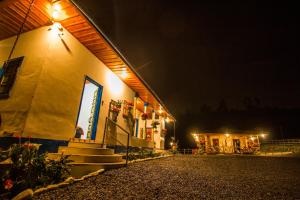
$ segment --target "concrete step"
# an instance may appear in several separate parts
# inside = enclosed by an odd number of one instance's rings
[[[92,172],[94,172],[100,169],[112,169],[124,167],[126,163],[126,161],[122,160],[121,162],[111,163],[75,163],[77,162],[70,163],[71,173],[72,176],[78,178],[88,174]]]
[[[71,140],[68,144],[68,147],[72,147],[83,148],[102,148],[102,144],[98,143],[81,142],[71,142]]]
[[[81,147],[72,147],[60,146],[58,150],[58,153],[71,154],[83,154],[100,155],[113,155],[114,153],[114,149],[103,148],[99,148]]]
[[[122,160],[122,155],[117,154],[111,155],[96,155],[78,154],[70,154],[70,155],[69,159],[77,163],[114,163],[121,162]],[[61,155],[61,153],[49,153],[48,156],[51,159],[59,159]],[[67,155],[66,153],[65,155]]]

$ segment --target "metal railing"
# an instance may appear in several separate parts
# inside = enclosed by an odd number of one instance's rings
[[[262,139],[261,143],[264,144],[300,144],[300,139],[283,139],[279,140],[269,140],[263,141]]]
[[[122,127],[114,121],[111,119],[107,117],[106,117],[104,133],[103,138],[102,144],[103,146],[105,145],[105,141],[107,134],[108,128],[110,123],[114,125],[120,129],[127,134],[127,138],[126,151],[126,166],[128,165],[128,161],[129,147],[129,141],[131,133]],[[125,146],[125,145],[120,142],[120,141],[116,139],[118,138],[115,138],[111,137],[115,140],[121,144]]]
[[[177,149],[177,152],[181,154],[185,154],[183,155],[188,154],[192,154],[192,149]]]

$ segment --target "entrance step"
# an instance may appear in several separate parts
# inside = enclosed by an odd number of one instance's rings
[[[68,159],[73,161],[69,163],[71,170],[71,175],[75,177],[80,177],[96,171],[100,169],[106,169],[119,168],[125,166],[126,162],[122,159],[122,155],[118,154],[114,154],[114,149],[102,148],[102,144],[92,142],[84,141],[85,142],[79,141],[74,140],[69,142],[68,146],[60,146],[57,153],[49,153],[48,156],[51,159],[59,159],[62,153],[65,155],[70,155]]]
[[[60,146],[58,150],[58,153],[63,153],[67,155],[72,154],[84,154],[101,155],[113,155],[114,153],[114,149],[103,148],[99,148],[81,147],[70,147]]]
[[[69,159],[76,163],[113,163],[122,162],[122,155],[117,154],[109,155],[95,155],[89,154],[91,155],[85,154],[70,154],[70,155]],[[61,155],[61,153],[52,153],[47,156],[51,159],[59,159]]]
[[[83,148],[102,148],[102,144],[98,143],[81,142],[69,142],[68,147],[72,147]]]

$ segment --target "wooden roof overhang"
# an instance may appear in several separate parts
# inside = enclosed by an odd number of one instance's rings
[[[149,103],[150,107],[156,110],[162,109],[164,115],[169,117],[174,120],[175,119],[169,112],[157,95],[135,70],[127,60],[93,21],[73,0],[58,0],[54,1],[46,0],[0,0],[0,40],[17,35],[23,22],[31,2],[34,1],[23,28],[23,33],[52,23],[52,19],[51,15],[53,11],[53,4],[59,4],[60,8],[60,15],[55,21],[59,23],[76,38],[100,60],[126,83],[131,88],[138,93],[140,98],[145,102]],[[124,70],[127,74],[126,78],[122,77]]]

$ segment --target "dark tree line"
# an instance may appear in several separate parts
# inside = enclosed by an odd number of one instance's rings
[[[200,106],[189,110],[177,117],[176,136],[179,141],[179,147],[184,148],[192,147],[195,145],[191,136],[191,133],[196,131],[205,132],[224,132],[228,131],[232,132],[249,131],[255,130],[269,132],[268,139],[296,138],[300,138],[300,127],[299,123],[300,119],[300,108],[281,108],[265,106],[261,102],[259,98],[253,97],[245,97],[243,100],[243,108],[239,109],[234,109],[229,107],[225,99],[221,100],[218,106],[214,108],[206,104]]]

